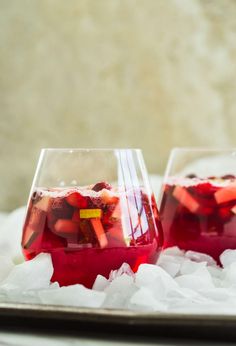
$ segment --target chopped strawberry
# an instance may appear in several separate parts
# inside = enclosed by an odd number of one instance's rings
[[[186,188],[180,186],[176,186],[173,191],[173,195],[182,205],[193,213],[195,213],[199,208],[199,204],[190,194],[186,189]]]
[[[234,200],[236,200],[236,186],[231,186],[233,185],[222,188],[215,192],[214,196],[217,203],[219,204],[227,202]]]
[[[200,196],[205,198],[211,196],[212,196],[213,193],[217,191],[217,187],[213,185],[208,182],[204,182],[192,187],[189,187],[189,190],[195,194],[200,195]]]
[[[100,196],[101,198],[103,203],[107,205],[112,204],[116,204],[119,200],[120,199],[111,192],[105,189],[103,190],[102,191]]]
[[[111,185],[106,182],[100,182],[96,184],[95,184],[92,189],[92,190],[97,192],[103,189],[111,190],[112,186],[111,188]]]
[[[78,224],[70,220],[66,219],[59,219],[55,224],[54,228],[56,233],[61,234],[74,234],[78,232]]]
[[[40,199],[42,200],[39,200],[36,204],[35,202],[35,207],[36,207],[41,210],[45,212],[47,212],[49,208],[50,204],[50,202],[51,198],[49,196],[45,196]]]
[[[70,194],[66,197],[67,204],[68,203],[72,206],[78,208],[86,208],[88,206],[88,202],[86,197],[81,195],[79,192],[74,192]]]
[[[98,219],[90,219],[91,224],[93,228],[99,243],[100,247],[102,248],[106,247],[108,243],[106,235],[102,224],[100,219],[96,218]]]

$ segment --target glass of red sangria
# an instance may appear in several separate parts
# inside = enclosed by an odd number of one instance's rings
[[[218,261],[220,254],[226,249],[236,249],[236,149],[228,150],[215,150],[187,148],[176,148],[171,152],[164,180],[160,201],[160,212],[164,235],[164,247],[177,246],[185,250],[192,250],[205,253],[210,255]]]
[[[136,271],[141,263],[155,263],[163,243],[162,230],[154,197],[150,189],[146,170],[141,151],[136,149],[43,149],[40,156],[38,165],[30,194],[22,239],[22,247],[25,258],[29,260],[38,254],[44,252],[51,254],[54,270],[52,281],[58,281],[61,286],[79,283],[91,288],[98,273],[108,278],[111,270],[117,269],[125,262],[131,266],[132,270]]]

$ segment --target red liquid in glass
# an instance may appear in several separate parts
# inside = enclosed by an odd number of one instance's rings
[[[190,178],[174,178],[164,186],[164,191],[160,211],[164,235],[164,247],[177,246],[185,250],[191,250],[205,253],[210,255],[218,261],[220,254],[226,249],[236,249],[236,177],[229,175],[218,179],[213,177],[208,179]]]
[[[132,270],[136,271],[141,263],[155,263],[162,244],[162,231],[154,198],[150,198],[141,190],[130,190],[122,193],[114,190],[108,183],[98,183],[92,187],[55,189],[38,189],[32,194],[24,227],[22,242],[23,253],[26,259],[31,259],[41,252],[51,253],[54,269],[52,281],[58,281],[61,286],[81,283],[88,287],[92,286],[95,279],[98,274],[108,277],[111,270],[117,269],[125,262],[131,266]]]

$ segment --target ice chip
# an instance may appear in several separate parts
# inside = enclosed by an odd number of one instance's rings
[[[146,286],[147,287],[152,285],[154,281],[159,280],[160,280],[166,285],[164,286],[174,287],[178,286],[173,279],[165,270],[158,266],[149,264],[143,264],[141,265],[140,265],[138,270],[136,274],[136,277],[135,282],[138,287]]]
[[[11,259],[7,256],[2,256],[1,254],[0,259],[0,283],[7,277],[12,269],[13,269],[14,265]]]
[[[48,288],[50,284],[50,280],[52,276],[53,272],[53,267],[50,254],[42,253],[30,261],[26,261],[21,264],[16,265],[2,283],[0,287],[7,290],[12,289],[26,290]]]
[[[222,284],[226,285],[224,286],[229,286],[236,285],[236,262],[232,262],[231,264],[227,265],[225,269],[223,271],[223,280]]]
[[[94,283],[92,288],[93,290],[102,291],[109,285],[109,281],[103,276],[101,275],[97,275],[97,276]]]
[[[23,259],[21,248],[22,227],[26,211],[26,207],[22,207],[15,210],[6,217],[1,225],[1,232],[0,249],[1,255],[6,255],[10,257],[14,260],[16,257],[19,262],[19,258]]]
[[[130,264],[125,263],[124,262],[120,268],[116,270],[112,270],[110,273],[109,277],[109,281],[111,281],[120,276],[124,274],[126,274],[130,276],[134,277],[134,273],[129,265]]]
[[[160,263],[157,264],[160,265],[170,276],[175,277],[178,273],[179,271],[181,266],[180,263],[179,263],[172,261],[164,261]]]
[[[203,269],[201,268],[206,268],[207,263],[206,262],[202,262],[202,263],[192,261],[188,259],[186,259],[182,264],[180,269],[180,273],[183,275],[187,274],[191,274],[197,271]]]
[[[51,289],[43,290],[39,291],[39,296],[42,304],[60,305],[69,306],[83,307],[98,308],[102,305],[104,301],[106,296],[106,292],[100,292],[93,290],[87,288],[82,285],[76,284],[77,285],[66,286],[56,289]]]
[[[224,302],[228,300],[227,299],[234,296],[235,294],[231,293],[229,289],[223,288],[215,288],[211,289],[207,289],[201,292],[203,296],[209,299],[214,300],[217,302],[222,301]],[[235,297],[236,299],[236,296]]]
[[[183,257],[184,255],[184,251],[179,249],[177,246],[173,246],[175,247],[166,248],[168,249],[163,250],[163,254],[166,255],[175,256],[179,256]]]
[[[54,282],[50,284],[49,288],[52,289],[60,288],[60,286],[58,282]]]
[[[129,300],[133,293],[137,290],[134,284],[134,278],[126,274],[117,277],[111,282],[109,286],[105,288],[105,292],[108,294],[104,303],[104,307],[109,308],[124,308],[127,304]]]
[[[8,290],[7,293],[7,302],[24,303],[36,304],[40,303],[39,295],[39,291],[37,290],[28,290],[24,291],[16,290]]]
[[[190,250],[185,253],[185,257],[193,261],[198,262],[205,262],[210,266],[217,266],[217,264],[215,260],[210,256],[206,254]]]
[[[167,304],[158,300],[153,294],[153,293],[149,288],[145,287],[141,287],[136,293],[134,293],[130,300],[130,308],[137,310],[152,311],[166,311],[167,309]]]
[[[160,267],[154,265],[146,264],[142,264],[139,268],[135,279],[135,283],[138,288],[145,287],[149,289],[157,300],[161,300],[165,299],[171,291],[178,290],[179,286],[177,282],[166,272]]]
[[[236,250],[234,250],[228,249],[224,251],[220,256],[220,261],[224,268],[228,267],[229,266],[233,263],[236,262]]]
[[[208,278],[206,275],[199,275],[195,272],[194,274],[188,274],[182,275],[178,277],[175,279],[178,284],[182,287],[189,288],[195,291],[201,291],[201,290],[214,288],[214,286],[213,282],[209,273],[208,272],[209,276]]]
[[[157,263],[157,265],[164,269],[167,273],[173,277],[175,277],[178,273],[180,269],[181,265],[184,260],[184,258],[183,257],[167,255],[165,254],[161,254]]]

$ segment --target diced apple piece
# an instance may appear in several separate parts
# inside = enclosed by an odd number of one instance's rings
[[[106,247],[108,243],[106,235],[102,224],[100,219],[96,218],[90,220],[91,223],[97,238],[101,248],[102,248]]]
[[[112,204],[116,204],[118,202],[119,198],[116,196],[110,191],[106,189],[103,189],[101,192],[100,198],[101,197],[103,203],[107,205]]]
[[[227,202],[234,200],[236,200],[236,187],[235,185],[233,186],[229,186],[222,188],[215,192],[215,194],[214,194],[216,202],[219,204]]]
[[[34,228],[41,228],[43,225],[46,219],[46,213],[40,209],[35,206],[33,206],[30,212],[29,221],[29,225],[30,225]]]
[[[111,217],[114,219],[120,219],[121,217],[121,208],[120,203],[118,203],[115,208],[113,212],[112,213]]]
[[[56,232],[56,233],[63,234],[76,234],[78,231],[78,224],[70,220],[66,219],[59,219],[55,224],[54,228]]]
[[[200,205],[199,204],[191,195],[186,189],[186,188],[180,186],[176,186],[174,189],[173,194],[174,197],[185,207],[193,213],[195,213],[198,209]]]
[[[49,208],[50,204],[50,197],[48,196],[43,196],[45,197],[41,197],[43,198],[35,204],[35,208],[36,207],[41,210],[45,212],[47,212]]]
[[[122,225],[120,224],[116,226],[118,227],[113,227],[109,229],[109,230],[106,234],[108,240],[109,246],[126,246],[125,239],[124,241],[124,236],[122,230]]]
[[[88,206],[88,202],[86,197],[81,195],[79,192],[74,192],[70,194],[66,197],[67,204],[68,203],[72,206],[78,208],[86,208]]]
[[[236,213],[236,204],[231,210],[235,215]]]
[[[40,233],[35,231],[29,227],[27,227],[24,234],[23,243],[23,248],[28,249],[33,243],[36,239]]]

